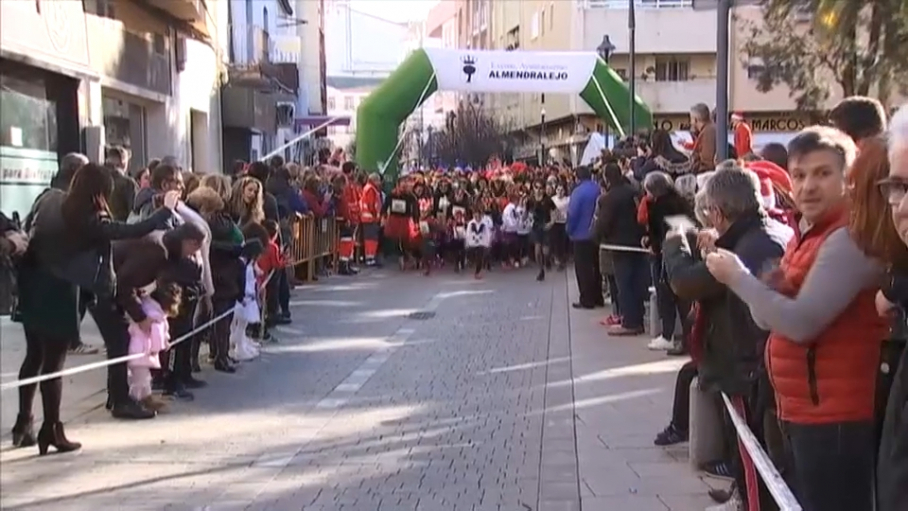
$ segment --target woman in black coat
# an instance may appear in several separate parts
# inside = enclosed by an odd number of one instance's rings
[[[656,293],[657,304],[661,323],[661,335],[653,339],[648,347],[653,350],[667,349],[672,354],[686,354],[686,345],[689,326],[688,316],[690,311],[690,305],[676,296],[667,282],[662,259],[662,244],[669,229],[666,219],[673,216],[683,216],[693,219],[693,211],[689,203],[675,188],[670,176],[660,171],[655,171],[648,174],[644,182],[644,189],[647,195],[647,236],[644,240],[644,244],[649,246],[653,252],[652,265],[652,277]],[[676,344],[673,340],[676,322],[680,316],[683,331],[682,343]]]
[[[114,276],[112,267],[111,244],[112,240],[142,237],[169,221],[178,197],[167,197],[163,208],[146,220],[135,224],[112,221],[107,202],[113,190],[113,181],[109,172],[101,166],[89,164],[76,171],[69,191],[42,200],[31,214],[31,240],[19,269],[20,294],[17,314],[24,327],[27,349],[19,374],[19,380],[62,370],[69,343],[79,332],[79,287],[87,288],[98,297],[98,306],[112,304]],[[26,385],[19,388],[19,415],[13,430],[13,444],[20,447],[38,444],[40,453],[45,454],[51,445],[61,452],[77,450],[81,445],[66,438],[60,418],[62,380],[58,378],[41,382],[44,422],[35,439],[31,412],[37,385]],[[108,387],[121,386],[123,395],[127,395],[126,364],[117,364],[109,367]],[[115,404],[114,416],[132,418],[147,417],[149,412],[132,402]],[[109,359],[125,355],[128,351],[128,337],[113,345],[99,320],[99,327],[108,349]]]

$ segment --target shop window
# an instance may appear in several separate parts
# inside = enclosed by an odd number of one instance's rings
[[[354,110],[355,106],[354,105],[354,97],[352,96],[344,96],[344,110],[349,111]]]
[[[57,124],[56,103],[48,99],[45,81],[41,78],[26,78],[5,72],[0,77],[0,146],[56,152],[57,148]]]
[[[103,121],[107,145],[116,145],[121,146],[128,150],[130,157],[128,168],[129,172],[145,165],[147,160],[145,135],[146,127],[145,110],[142,106],[115,98],[104,97],[102,101]]]

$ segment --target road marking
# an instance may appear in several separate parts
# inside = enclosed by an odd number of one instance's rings
[[[366,359],[324,398],[316,404],[315,409],[337,409],[345,405],[366,383],[389,359],[395,350],[404,345],[415,333],[417,329],[407,326],[402,326],[386,339],[387,346],[375,352]],[[445,293],[436,293],[421,311],[435,311],[443,300],[447,297]]]

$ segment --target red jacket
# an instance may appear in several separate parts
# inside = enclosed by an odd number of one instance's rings
[[[348,223],[353,224],[359,223],[360,219],[360,191],[358,186],[354,183],[348,182],[344,187],[338,205],[338,216]]]
[[[360,218],[362,223],[375,223],[379,222],[382,208],[381,199],[381,194],[376,186],[371,183],[367,183],[363,188],[360,198]]]
[[[307,203],[310,209],[315,215],[315,216],[320,218],[326,215],[328,208],[328,204],[315,194],[308,190],[303,189],[301,193],[303,198]]]
[[[734,145],[737,156],[739,158],[753,152],[752,145],[752,132],[750,126],[744,122],[739,122],[734,130]]]
[[[879,368],[881,343],[887,331],[887,323],[878,316],[875,307],[875,289],[866,289],[859,294],[838,318],[810,344],[798,344],[779,334],[771,333],[765,354],[767,369],[775,394],[780,419],[798,424],[818,424],[870,420],[874,417],[875,387]],[[782,287],[790,297],[796,295],[812,266],[822,244],[833,231],[847,225],[848,213],[847,208],[841,208],[801,236],[797,235],[790,241],[780,265],[784,276]]]

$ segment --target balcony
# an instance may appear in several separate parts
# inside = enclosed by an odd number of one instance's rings
[[[691,106],[700,102],[711,104],[715,101],[716,91],[716,79],[701,78],[687,81],[644,81],[638,80],[635,85],[637,95],[648,104],[653,112],[668,113],[688,112]]]
[[[171,42],[168,36],[152,33],[141,35],[125,30],[122,23],[116,20],[94,16],[85,16],[89,61],[94,71],[124,83],[167,95],[171,94]]]
[[[269,134],[275,134],[277,126],[277,119],[276,110],[277,96],[271,93],[246,87],[227,85],[222,92],[222,99],[223,125],[227,127],[253,129]]]
[[[644,9],[664,9],[689,8],[693,6],[693,0],[635,0],[635,10]],[[582,7],[586,9],[604,8],[619,9],[627,9],[631,0],[580,0]]]
[[[716,33],[717,19],[715,11],[706,11],[694,10],[686,0],[651,0],[644,3],[653,8],[644,8],[638,0],[635,6],[640,6],[636,13],[637,38],[636,43],[637,54],[686,53],[716,53]],[[608,8],[592,8],[582,11],[584,42],[583,49],[594,51],[601,42],[604,35],[608,35],[616,47],[615,54],[626,54],[628,50],[628,0],[603,0],[595,5]],[[641,36],[641,31],[645,31],[646,37]]]
[[[207,9],[206,0],[145,0],[146,3],[180,20],[193,24],[200,23],[204,23],[207,15]]]
[[[288,75],[297,74],[296,68],[296,60],[292,58],[291,53],[276,50],[274,42],[268,32],[256,25],[236,25],[230,27],[231,41],[231,62],[228,67],[228,78],[231,85],[266,90],[271,90],[275,88],[295,89],[298,78],[291,83],[286,83]],[[288,66],[292,66],[295,70],[284,70]],[[274,53],[278,53],[278,59],[274,58]],[[292,59],[292,63],[282,62]]]

